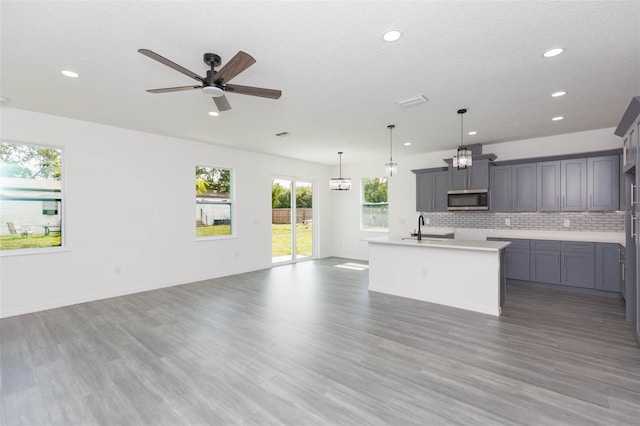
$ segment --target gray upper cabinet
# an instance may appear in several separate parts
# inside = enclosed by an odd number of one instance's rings
[[[580,158],[579,159],[565,160],[561,160],[561,211],[585,211],[587,208],[587,158]]]
[[[442,170],[428,171],[421,172],[416,170],[416,211],[420,212],[443,211],[447,211],[447,193],[449,182],[449,175],[447,169]]]
[[[512,211],[517,212],[532,211],[536,211],[536,188],[537,184],[536,179],[536,163],[524,164],[498,166],[492,166],[490,174],[490,193],[491,201],[490,205],[492,211]]]
[[[489,194],[490,198],[490,207],[491,211],[511,211],[511,166],[507,165],[508,166],[492,166],[490,169],[490,190]]]
[[[472,189],[489,189],[489,163],[496,157],[492,154],[488,154],[482,156],[474,157],[472,166],[465,169],[458,169],[452,165],[452,159],[445,159],[449,165],[449,189],[455,190]]]
[[[587,210],[587,158],[579,158],[575,159],[544,162],[537,163],[537,211],[583,211]],[[617,185],[616,192],[618,192]]]
[[[561,186],[560,177],[561,170],[560,161],[550,161],[537,163],[537,211],[558,211],[561,207],[560,190]]]
[[[587,187],[588,201],[587,210],[592,211],[603,211],[618,210],[620,206],[619,193],[619,156],[604,156],[602,157],[591,157],[587,159],[587,177],[588,175]]]

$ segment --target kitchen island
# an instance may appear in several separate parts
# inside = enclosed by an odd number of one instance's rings
[[[511,243],[503,241],[484,241],[426,238],[421,240],[386,237],[368,239],[369,247],[369,290],[488,314],[497,316],[501,314],[501,307],[504,302],[505,282],[502,264],[503,249]]]

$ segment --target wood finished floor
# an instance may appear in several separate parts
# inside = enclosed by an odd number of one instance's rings
[[[368,272],[333,267],[347,259],[329,258],[52,310],[0,320],[1,342],[1,423],[8,425],[82,424],[127,425],[230,424],[264,425],[383,424],[393,425],[428,424],[637,424],[640,414],[640,348],[634,338],[633,326],[625,322],[622,301],[510,285],[501,318],[366,291]]]

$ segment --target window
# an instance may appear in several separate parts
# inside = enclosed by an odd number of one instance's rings
[[[62,247],[62,205],[63,201],[62,180],[62,148],[40,146],[5,142],[0,142],[0,251]]]
[[[233,234],[232,214],[231,169],[202,166],[196,166],[195,173],[196,215],[195,221],[197,237],[214,237],[229,236]]]
[[[379,231],[388,231],[388,212],[387,189],[387,178],[382,177],[380,178],[362,178],[362,230]]]

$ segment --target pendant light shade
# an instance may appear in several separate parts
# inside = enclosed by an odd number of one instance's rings
[[[340,177],[336,178],[330,178],[330,190],[350,190],[351,186],[351,178],[343,178],[341,172],[341,156],[344,152],[338,152],[340,159]]]
[[[391,177],[397,174],[398,168],[398,164],[393,162],[392,153],[392,132],[395,127],[395,125],[391,124],[386,127],[389,129],[390,135],[390,158],[389,162],[385,164],[385,171],[387,176]]]
[[[460,115],[461,131],[461,141],[460,145],[457,150],[456,155],[453,156],[453,166],[459,169],[465,169],[468,167],[472,166],[472,152],[466,148],[463,144],[463,116],[467,111],[467,109],[460,109],[456,112]]]

